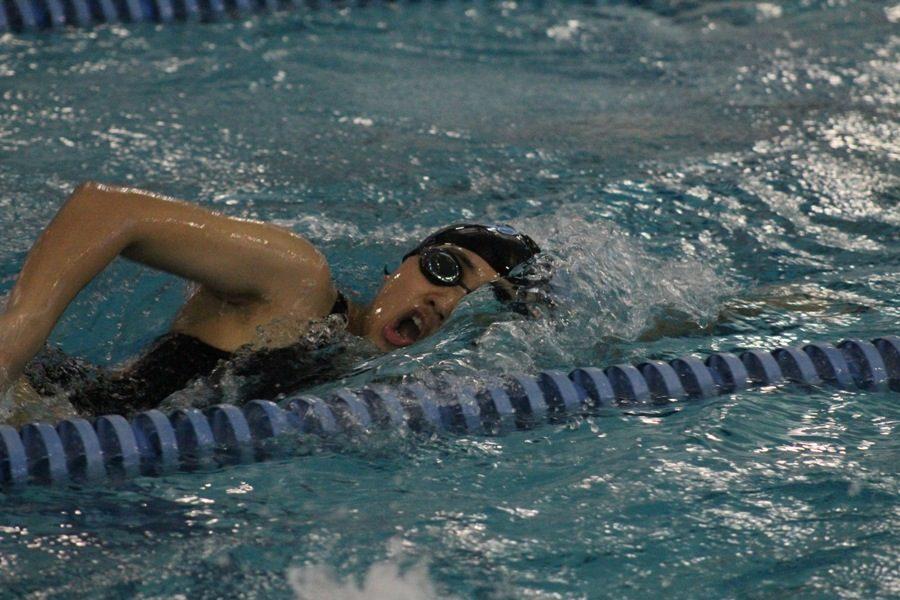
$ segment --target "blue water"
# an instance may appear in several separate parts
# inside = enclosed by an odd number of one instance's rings
[[[439,336],[382,357],[363,344],[348,345],[344,380],[312,390],[371,382],[558,368],[900,333],[900,66],[899,7],[889,2],[687,2],[656,0],[592,5],[434,2],[333,8],[200,26],[111,26],[59,35],[0,37],[0,286],[8,291],[31,243],[75,184],[87,178],[146,187],[236,215],[275,221],[308,237],[327,254],[340,286],[362,301],[376,291],[382,270],[431,229],[455,220],[509,221],[532,233],[557,262],[558,312],[540,321],[523,321],[480,292],[470,297]],[[609,598],[883,598],[900,596],[900,459],[898,395],[785,387],[696,402],[610,411],[595,417],[499,437],[372,438],[334,443],[308,440],[292,459],[88,489],[36,488],[0,495],[0,597]],[[186,289],[174,279],[122,261],[88,287],[60,322],[52,338],[70,352],[110,365],[127,358],[166,328]]]

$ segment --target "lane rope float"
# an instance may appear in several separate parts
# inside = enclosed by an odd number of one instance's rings
[[[59,30],[69,27],[86,28],[97,24],[140,23],[213,22],[233,18],[242,18],[255,13],[271,12],[305,6],[304,0],[0,0],[0,32],[26,33],[50,30]]]
[[[322,436],[349,435],[379,429],[405,429],[421,433],[500,434],[590,413],[598,408],[734,394],[749,388],[791,383],[814,388],[824,385],[875,391],[900,390],[900,336],[885,336],[870,341],[849,338],[835,345],[814,342],[800,347],[711,354],[703,360],[690,356],[667,361],[646,361],[637,365],[619,364],[604,369],[585,367],[568,372],[546,371],[533,375],[518,374],[492,378],[491,383],[448,386],[439,392],[414,383],[394,387],[376,384],[359,390],[341,389],[324,398],[307,395],[290,396],[278,404],[267,400],[253,400],[240,407],[223,403],[208,410],[182,409],[168,416],[156,409],[139,413],[129,420],[120,415],[105,415],[91,421],[72,417],[56,424],[30,423],[17,430],[0,424],[0,486],[12,487],[35,483],[54,484],[85,483],[264,460],[273,454],[273,442],[290,435],[311,434]]]

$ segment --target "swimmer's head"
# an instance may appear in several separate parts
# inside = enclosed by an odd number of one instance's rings
[[[523,281],[512,272],[541,252],[539,246],[529,237],[506,225],[488,226],[473,224],[455,224],[431,234],[404,256],[399,268],[386,276],[384,284],[369,309],[362,334],[384,350],[407,346],[437,331],[464,297],[485,284],[491,284],[497,297],[519,312],[530,313],[523,305]]]

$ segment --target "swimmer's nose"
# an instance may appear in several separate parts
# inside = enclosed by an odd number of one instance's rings
[[[443,323],[454,309],[460,299],[457,294],[440,293],[430,295],[426,300],[426,305],[433,310],[439,321],[439,325]]]
[[[446,319],[445,312],[438,307],[434,299],[430,299],[425,303],[431,310],[437,318],[439,326]]]

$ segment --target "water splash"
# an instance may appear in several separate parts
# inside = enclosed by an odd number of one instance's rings
[[[549,215],[517,220],[514,225],[534,236],[554,265],[552,284],[555,307],[536,319],[519,316],[497,302],[487,288],[478,290],[461,303],[441,332],[414,345],[359,363],[360,375],[340,382],[360,385],[374,381],[393,381],[404,378],[440,385],[446,375],[477,375],[482,380],[486,371],[497,373],[526,372],[546,368],[563,368],[578,364],[601,364],[616,354],[617,344],[701,331],[715,322],[726,299],[738,289],[711,264],[693,256],[665,257],[653,252],[645,242],[590,211],[568,207]]]
[[[310,565],[288,569],[287,578],[297,600],[317,600],[325,598],[332,600],[453,600],[456,596],[445,595],[439,592],[429,573],[427,563],[421,561],[409,566],[404,564],[403,557],[398,554],[401,545],[399,541],[395,540],[390,543],[391,555],[387,559],[373,563],[358,582],[352,578],[342,579],[327,565]]]

